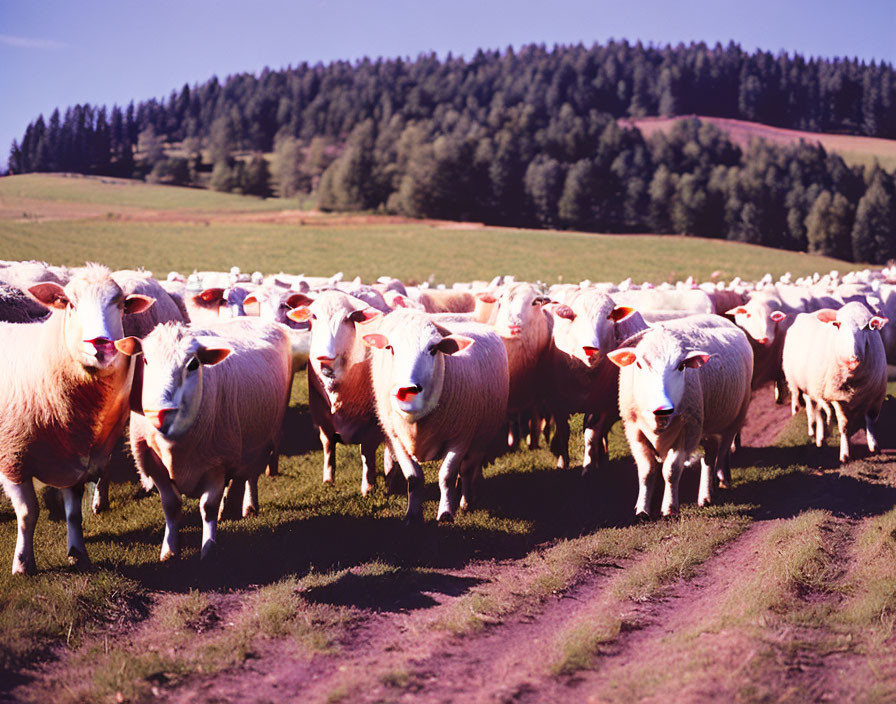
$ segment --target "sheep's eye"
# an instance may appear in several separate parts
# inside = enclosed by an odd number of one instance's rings
[[[640,362],[638,361],[636,361],[636,366],[638,369],[642,369],[642,366]]]
[[[683,362],[683,361],[679,363],[678,368],[677,366],[679,372],[683,372],[686,367],[685,362]]]
[[[199,360],[194,356],[189,362],[186,367],[188,371],[193,372],[198,369],[200,365]]]
[[[433,346],[429,348],[429,354],[433,356],[435,356],[435,355],[437,352],[438,351],[436,346]]]
[[[394,350],[392,346],[393,345],[386,345],[384,349],[389,350],[394,356]]]

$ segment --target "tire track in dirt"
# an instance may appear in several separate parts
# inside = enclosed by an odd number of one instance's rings
[[[721,550],[691,579],[674,584],[659,601],[641,606],[634,613],[634,627],[608,646],[595,660],[592,670],[582,671],[571,677],[548,679],[541,686],[514,700],[520,702],[567,701],[600,702],[665,702],[669,700],[693,702],[734,701],[748,689],[774,693],[799,692],[798,701],[849,701],[849,681],[844,677],[847,655],[834,653],[841,667],[827,667],[828,661],[818,646],[829,634],[816,628],[783,625],[770,629],[761,623],[755,625],[763,631],[755,638],[743,629],[716,628],[713,622],[718,605],[732,598],[742,576],[761,562],[763,541],[783,519],[756,522],[747,532]],[[851,541],[857,521],[836,518],[831,522],[829,552],[839,564],[832,571],[842,574],[846,544]],[[817,603],[841,598],[835,593],[800,593],[800,600]],[[673,690],[660,679],[651,686],[649,674],[671,672],[679,674],[672,676]],[[683,634],[696,634],[695,661],[686,649],[689,640],[675,637]],[[767,649],[774,655],[767,667],[756,668],[754,658],[768,657]],[[755,680],[756,671],[763,672],[765,682]],[[647,691],[634,691],[640,685]]]

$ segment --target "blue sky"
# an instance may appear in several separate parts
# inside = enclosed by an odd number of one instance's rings
[[[238,72],[361,57],[414,57],[422,52],[470,56],[479,48],[503,48],[530,43],[595,43],[613,38],[661,44],[704,40],[708,43],[736,41],[746,49],[783,50],[824,57],[843,56],[896,63],[896,0],[752,0],[744,3],[725,0],[589,0],[452,0],[438,3],[425,0],[178,0],[116,0],[0,0],[0,165],[5,166],[11,140],[20,139],[29,120],[76,103],[109,104],[167,96],[172,89]]]

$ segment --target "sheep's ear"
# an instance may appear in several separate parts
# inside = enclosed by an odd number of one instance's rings
[[[613,321],[618,322],[626,318],[635,312],[634,308],[626,306],[616,306],[611,312],[607,318]]]
[[[487,292],[481,292],[475,295],[481,302],[490,304],[494,303],[498,300],[493,293]]]
[[[221,347],[213,348],[199,347],[196,353],[196,358],[204,365],[210,366],[218,364],[229,356],[232,351],[230,348]]]
[[[553,311],[553,315],[565,319],[572,321],[576,318],[575,312],[567,305],[558,305]]]
[[[126,337],[113,342],[118,351],[127,356],[134,356],[142,352],[142,345],[141,340],[135,337]]]
[[[214,288],[207,288],[197,295],[204,302],[210,304],[223,301],[224,299],[224,295],[225,289],[216,287]]]
[[[637,357],[635,350],[631,348],[619,348],[607,354],[609,360],[621,368],[628,366],[635,362]]]
[[[457,335],[452,335],[443,338],[436,346],[436,349],[444,354],[452,355],[465,349],[474,343],[474,340],[468,337]]]
[[[63,309],[69,304],[69,300],[61,286],[52,282],[43,282],[29,288],[28,290],[35,299],[42,304],[50,308]]]
[[[777,310],[772,312],[770,316],[771,320],[777,323],[783,321],[788,316],[784,312]]]
[[[389,345],[388,339],[385,335],[378,333],[364,335],[362,338],[363,342],[370,347],[379,349],[383,349]]]
[[[367,307],[367,308],[355,310],[348,315],[348,320],[353,323],[365,323],[373,320],[381,316],[381,312],[371,307]]]
[[[131,294],[125,299],[124,308],[124,314],[136,314],[144,312],[153,306],[156,300],[155,298],[149,296],[138,294]]]
[[[308,306],[312,303],[314,299],[302,293],[293,293],[288,296],[285,301],[286,305],[291,308],[297,308],[301,306]]]
[[[747,309],[743,306],[737,306],[725,312],[725,315],[735,316],[742,315],[747,313]]]
[[[260,316],[260,305],[257,296],[254,294],[250,294],[243,300],[243,309],[247,316],[257,317]]]
[[[708,362],[712,355],[708,353],[700,351],[693,351],[682,361],[682,365],[687,368],[698,369]]]
[[[302,306],[300,307],[294,308],[287,313],[287,317],[295,322],[303,323],[309,321],[311,318],[312,314],[310,310],[307,306]]]

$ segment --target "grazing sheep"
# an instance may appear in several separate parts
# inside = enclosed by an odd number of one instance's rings
[[[228,480],[247,482],[249,489],[243,501],[243,516],[257,510],[257,479],[269,464],[276,463],[281,431],[289,394],[291,371],[289,340],[283,327],[246,317],[203,330],[176,324],[160,325],[142,341],[132,337],[119,341],[116,346],[127,355],[143,353],[144,375],[141,397],[142,413],[131,413],[130,444],[145,487],[155,485],[161,497],[166,527],[160,558],[164,561],[178,554],[178,523],[181,511],[181,494],[201,497],[200,506],[203,521],[202,558],[214,550],[219,508]]]
[[[33,479],[63,490],[68,534],[68,557],[73,564],[88,562],[81,524],[81,500],[86,482],[92,480],[106,463],[126,424],[133,368],[126,356],[118,354],[113,343],[123,337],[122,318],[124,314],[136,314],[151,306],[154,300],[137,294],[125,296],[107,268],[93,264],[77,270],[65,287],[49,281],[31,286],[30,293],[51,311],[47,320],[28,324],[0,323],[0,348],[4,349],[0,405],[0,480],[15,509],[18,522],[18,536],[12,567],[13,573],[33,573],[36,569],[33,551],[33,534],[39,509]]]
[[[336,290],[326,290],[312,300],[306,297],[300,306],[289,313],[292,320],[311,322],[311,337],[308,370],[309,408],[314,425],[318,430],[323,448],[323,481],[331,484],[334,480],[336,457],[335,448],[337,441],[349,444],[360,444],[362,464],[361,493],[366,496],[376,486],[376,451],[384,438],[377,419],[371,382],[368,350],[361,338],[363,327],[358,327],[381,314],[360,300]]]
[[[541,413],[537,407],[539,370],[551,341],[551,319],[543,308],[551,300],[542,294],[534,284],[518,282],[505,286],[496,304],[492,324],[504,343],[507,352],[510,384],[508,402],[508,413],[510,420],[509,447],[516,447],[519,439],[516,428],[528,426],[529,448],[537,448]]]
[[[797,412],[800,397],[806,403],[808,417],[808,430],[815,433],[816,444],[820,447],[824,441],[825,426],[820,413],[831,405],[836,415],[840,432],[840,461],[845,464],[850,458],[848,436],[864,425],[870,452],[875,452],[879,449],[874,427],[886,394],[887,376],[885,353],[879,330],[887,323],[887,319],[871,314],[863,303],[851,302],[836,311],[829,309],[797,315],[785,344],[783,359],[784,370],[793,399],[792,411]]]
[[[702,506],[711,501],[713,476],[726,477],[731,443],[743,424],[751,398],[752,353],[745,334],[729,322],[717,316],[693,316],[658,325],[638,334],[607,356],[620,367],[619,404],[627,438],[638,468],[639,492],[635,510],[637,515],[648,515],[655,474],[661,462],[665,486],[662,507],[663,515],[677,514],[679,505],[678,483],[684,464],[702,443],[705,453],[702,463],[698,503]]]
[[[569,467],[569,415],[580,412],[585,413],[583,473],[587,473],[604,466],[608,458],[606,440],[609,429],[618,418],[618,368],[605,356],[617,347],[617,322],[632,313],[631,308],[617,307],[611,297],[590,288],[566,297],[567,303],[548,307],[553,319],[552,342],[546,354],[540,381],[542,388],[541,397],[555,424],[556,430],[551,442],[551,449],[557,460],[557,468],[562,469]]]
[[[365,343],[372,347],[371,372],[378,417],[393,457],[397,460],[408,483],[407,521],[422,520],[423,473],[419,463],[444,458],[439,473],[440,498],[438,520],[451,521],[458,507],[456,489],[458,474],[463,486],[460,507],[464,508],[472,500],[472,482],[484,463],[490,458],[497,437],[505,421],[509,383],[506,351],[499,337],[486,324],[457,322],[442,327],[424,313],[398,309],[382,318],[377,331],[363,336]]]

